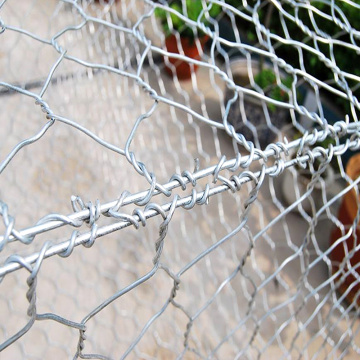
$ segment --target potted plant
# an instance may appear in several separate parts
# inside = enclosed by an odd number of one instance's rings
[[[245,139],[254,142],[256,146],[263,149],[274,140],[278,131],[288,122],[289,114],[288,110],[260,100],[254,96],[243,94],[243,100],[239,97],[235,102],[230,105],[227,121],[234,127],[235,131],[244,135]],[[250,65],[252,75],[249,74],[249,64],[247,59],[241,58],[236,58],[231,61],[230,66],[230,72],[234,82],[236,85],[259,92],[263,92],[266,96],[278,101],[288,102],[292,82],[292,78],[282,73],[280,76],[280,83],[277,82],[276,75],[268,63],[263,63],[259,60],[252,60]],[[234,96],[234,90],[227,88],[225,94],[225,107]]]
[[[302,43],[314,48],[314,40],[305,29],[306,27],[313,32],[338,41],[346,43],[352,43],[351,32],[347,31],[340,25],[345,19],[335,22],[338,13],[333,14],[332,2],[312,2],[311,6],[318,11],[308,11],[304,8],[297,8],[298,12],[296,16],[300,21],[294,21],[294,3],[281,2],[282,12],[269,0],[264,0],[256,9],[258,24],[261,24],[280,39],[285,39],[287,33],[295,43]],[[357,79],[360,75],[360,68],[357,51],[350,47],[342,46],[333,46],[329,56],[329,46],[326,42],[318,41],[316,46],[319,51],[329,58],[341,69],[354,75],[347,77],[347,84],[355,97],[360,98],[360,90],[359,83]],[[319,55],[311,51],[301,51],[301,61],[308,74],[342,91],[344,91],[336,80],[339,75],[332,70]],[[350,100],[339,96],[334,96],[332,92],[322,87],[319,94],[324,112],[329,123],[332,124],[345,118],[345,114],[349,114],[351,119]],[[264,38],[265,36],[253,22],[247,21],[237,15],[236,20],[239,32],[243,35],[245,42],[257,47],[263,47]],[[299,68],[299,52],[297,46],[290,46],[281,41],[274,41],[273,46],[274,54],[295,68]],[[351,27],[358,30],[360,24],[359,11],[357,7],[347,2],[340,2],[335,5],[342,12]],[[249,2],[250,9],[257,2]],[[359,117],[360,113],[358,108],[354,110]],[[309,100],[314,96],[310,93]],[[286,12],[289,16],[283,16]]]
[[[221,6],[214,4],[208,4],[205,8],[203,0],[169,0],[167,4],[172,11],[167,11],[166,9],[158,7],[155,11],[156,17],[160,20],[165,36],[165,44],[168,52],[181,54],[194,59],[200,59],[200,52],[208,38],[202,31],[191,25],[182,19],[181,15],[195,22],[200,21],[206,26],[210,26],[210,19],[217,16],[221,10]],[[179,79],[183,80],[191,78],[192,71],[197,71],[197,66],[188,62],[170,57],[165,59],[165,69],[172,77],[174,68]],[[167,61],[172,65],[166,65]]]

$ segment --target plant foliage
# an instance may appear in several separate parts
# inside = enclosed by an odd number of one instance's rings
[[[161,4],[166,5],[173,11],[168,11],[163,8],[157,7],[154,14],[159,18],[164,30],[165,35],[169,36],[175,31],[179,32],[182,36],[193,38],[197,35],[201,37],[202,32],[196,28],[196,26],[191,25],[182,18],[181,15],[195,22],[201,22],[206,26],[210,25],[211,19],[216,17],[222,10],[221,6],[200,0],[170,0],[167,2],[161,2]]]
[[[269,28],[272,34],[275,34],[282,38],[286,38],[286,33],[290,34],[292,39],[299,42],[314,47],[314,41],[306,32],[310,31],[322,38],[332,38],[338,41],[330,47],[327,42],[318,41],[316,45],[321,53],[336,63],[339,68],[360,77],[360,68],[359,55],[352,49],[342,45],[341,42],[350,44],[353,40],[348,32],[343,29],[331,19],[335,16],[339,23],[345,23],[345,19],[355,31],[360,31],[360,10],[346,1],[335,0],[334,5],[334,14],[330,2],[318,1],[311,1],[311,7],[296,7],[291,3],[280,3],[283,10],[291,17],[282,17],[280,12],[275,9],[269,17],[268,14],[273,6],[269,1],[263,1],[257,11],[260,23]],[[298,51],[284,43],[274,41],[273,45],[277,55],[294,67],[304,66],[307,72],[313,76],[338,88],[344,90],[331,69],[326,64],[323,58],[310,51],[302,51],[302,65],[300,61]],[[249,41],[256,43],[258,39],[258,34],[252,23],[238,21],[238,25],[247,35]],[[351,79],[347,79],[348,86],[356,97],[360,99],[360,89],[358,82]],[[334,100],[345,113],[349,113],[349,102],[337,96]],[[255,5],[256,1],[249,0],[248,5]],[[353,2],[360,5],[360,0]],[[328,97],[335,98],[329,94]],[[267,25],[267,17],[269,21]]]
[[[277,84],[276,76],[273,70],[269,69],[261,69],[254,77],[255,82],[259,87],[263,89],[264,93],[269,97],[275,100],[287,102],[289,99],[288,92],[285,90],[284,85],[287,89],[291,89],[292,79],[290,76],[281,79],[281,86]],[[270,111],[275,111],[277,107],[273,104],[268,103],[268,107]]]

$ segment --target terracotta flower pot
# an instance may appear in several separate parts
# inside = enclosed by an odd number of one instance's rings
[[[182,54],[193,59],[199,60],[200,58],[199,50],[194,40],[187,37],[180,37],[181,46],[179,50],[178,41],[175,35],[171,35],[166,38],[165,42],[168,53],[169,52],[180,54]],[[191,78],[192,71],[197,71],[198,66],[194,64],[189,63],[185,61],[174,58],[168,58],[168,60],[171,64],[175,66],[176,70],[177,77],[181,80],[185,80]],[[208,36],[204,36],[199,39],[202,47],[208,41]],[[165,68],[168,74],[171,76],[173,75],[172,67],[167,67],[165,61]]]
[[[338,244],[333,250],[330,255],[332,263],[332,271],[334,275],[340,268],[341,263],[345,261],[342,272],[347,274],[346,275],[338,276],[336,280],[338,283],[340,293],[343,293],[348,290],[346,297],[349,302],[353,302],[356,296],[357,305],[360,305],[360,281],[357,279],[355,274],[347,273],[351,270],[360,275],[360,251],[355,251],[351,256],[347,255],[360,243],[360,223],[357,223],[355,232],[356,234],[356,239],[354,236],[354,232],[345,240]],[[353,224],[358,212],[357,196],[355,190],[353,189],[344,195],[338,214],[339,221],[344,225],[345,231],[348,231]],[[352,180],[356,180],[360,175],[360,154],[355,154],[349,161],[346,168],[346,173]],[[344,235],[337,226],[332,232],[331,237],[331,245]]]

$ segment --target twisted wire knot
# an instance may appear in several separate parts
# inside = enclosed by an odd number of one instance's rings
[[[46,118],[48,119],[52,119],[53,115],[54,115],[49,106],[42,98],[37,98],[35,102],[35,104],[40,106],[43,113],[44,112],[46,114]]]

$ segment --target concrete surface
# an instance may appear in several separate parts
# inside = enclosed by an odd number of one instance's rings
[[[334,291],[327,298],[332,285],[320,286],[329,279],[329,267],[324,259],[309,267],[327,248],[332,224],[328,215],[320,218],[310,242],[304,251],[299,250],[304,243],[311,219],[304,213],[292,212],[284,216],[282,178],[266,178],[257,199],[252,206],[246,227],[183,274],[175,301],[182,309],[170,304],[162,315],[153,323],[128,359],[174,359],[182,354],[184,338],[190,316],[194,319],[188,345],[193,350],[183,354],[184,360],[212,356],[218,359],[251,359],[261,356],[265,359],[298,358],[336,359],[348,349],[347,359],[357,359],[347,343],[359,344],[357,315],[341,315]],[[8,204],[10,214],[16,217],[16,229],[29,227],[49,213],[70,214],[70,195],[80,195],[85,201],[98,199],[103,203],[116,199],[124,189],[134,193],[147,189],[149,184],[138,175],[125,158],[104,148],[74,128],[57,121],[40,140],[20,151],[0,176],[0,198]],[[37,313],[51,312],[78,322],[103,301],[151,270],[161,220],[159,216],[138,229],[128,228],[96,240],[92,248],[77,247],[69,258],[53,257],[44,261],[38,276],[37,295]],[[109,142],[123,148],[137,118],[151,107],[154,101],[132,80],[105,72],[94,74],[77,64],[64,59],[54,75],[72,74],[50,85],[44,96],[52,111],[75,121]],[[156,174],[158,183],[166,183],[173,174],[194,169],[194,157],[199,159],[201,168],[216,165],[223,154],[232,159],[235,155],[232,139],[223,131],[212,128],[180,110],[161,103],[152,116],[141,124],[131,147],[137,158]],[[85,352],[120,358],[152,317],[166,304],[173,286],[173,280],[162,270],[158,270],[152,278],[112,303],[87,323]],[[211,198],[209,205],[176,210],[165,243],[162,261],[175,274],[198,255],[238,226],[251,188],[246,185],[237,193],[226,192]],[[163,64],[144,68],[141,75],[163,97],[172,98],[206,117],[220,122],[223,115],[224,82],[201,67],[193,81],[176,83],[164,73]],[[59,55],[53,48],[7,30],[0,51],[0,79],[10,83],[25,83],[45,78]],[[79,335],[78,331],[52,321],[37,321],[29,332],[1,354],[1,358],[54,359],[73,358]],[[17,143],[39,131],[47,119],[31,98],[17,94],[0,95],[0,160],[4,158]],[[139,50],[125,36],[116,38],[106,52],[104,39],[113,37],[115,33],[91,25],[81,31],[65,33],[60,42],[69,49],[69,54],[94,62],[111,63],[120,59],[128,62]],[[79,20],[69,7],[50,1],[41,5],[37,2],[15,4],[9,1],[4,6],[1,16],[5,22],[45,36]],[[0,286],[0,343],[27,323],[26,269],[5,276]],[[59,242],[69,238],[74,228],[66,227],[37,236],[30,246],[10,242],[0,255],[2,265],[11,254],[29,255],[40,250],[46,241]],[[125,11],[129,24],[143,9],[131,3],[119,2],[117,12],[119,16]],[[159,34],[146,22],[145,33],[160,45]],[[87,10],[108,20],[114,20],[114,14],[94,8]],[[260,236],[258,232],[277,217],[279,221]],[[230,276],[243,260],[247,262],[235,276]],[[170,201],[164,195],[153,200],[160,204]],[[186,191],[176,191],[182,196],[191,193],[190,185]],[[99,225],[107,224],[113,220],[100,218]],[[123,211],[130,214],[133,207],[128,205]],[[41,88],[35,87],[32,91],[39,94]],[[336,206],[328,211],[336,215]],[[79,231],[88,231],[85,224]],[[134,73],[136,66],[127,70]],[[206,184],[200,182],[197,190]]]

